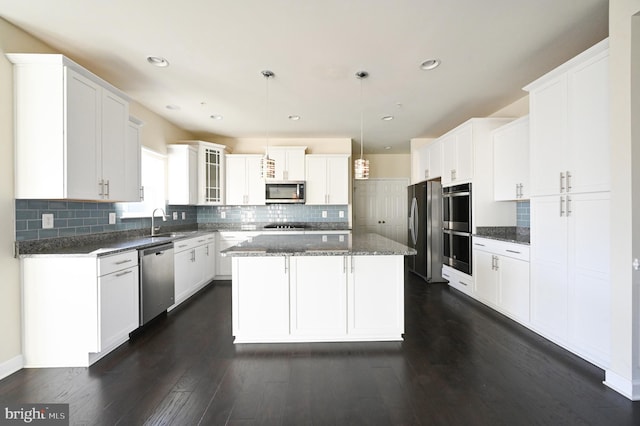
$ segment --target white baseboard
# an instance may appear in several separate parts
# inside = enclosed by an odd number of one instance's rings
[[[605,370],[605,379],[604,384],[614,390],[631,400],[636,401],[640,400],[640,380],[630,380],[610,370]]]
[[[24,359],[22,355],[19,355],[0,364],[0,380],[1,380],[18,371],[24,367]]]

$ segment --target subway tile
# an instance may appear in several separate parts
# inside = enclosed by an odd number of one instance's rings
[[[54,228],[55,229],[42,229],[38,231],[38,238],[40,239],[47,238],[51,238],[58,237],[59,235],[59,230]]]
[[[35,240],[38,239],[38,231],[34,230],[32,231],[17,231],[16,234],[16,240],[21,241],[31,240]]]
[[[40,210],[47,209],[48,207],[49,202],[46,200],[29,200],[28,203],[28,208],[32,210]]]
[[[68,208],[67,205],[69,203],[62,201],[49,201],[48,205],[48,209],[57,210],[65,210]]]
[[[15,202],[15,209],[18,210],[24,209],[28,209],[28,200],[20,199],[16,199]]]
[[[38,212],[37,210],[18,210],[20,211],[16,211],[16,220],[28,220],[35,219],[39,217]]]

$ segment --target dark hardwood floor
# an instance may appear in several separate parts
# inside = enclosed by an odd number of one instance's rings
[[[168,425],[282,424],[289,425],[562,425],[567,424],[640,425],[640,402],[633,403],[602,384],[603,371],[444,285],[427,285],[409,273],[406,282],[406,330],[404,342],[366,343],[233,345],[231,334],[231,283],[217,281],[184,306],[160,318],[104,359],[89,368],[23,369],[0,382],[0,406],[9,403],[70,403],[71,425]]]

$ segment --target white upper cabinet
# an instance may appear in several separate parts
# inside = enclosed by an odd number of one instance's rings
[[[348,154],[322,155],[306,155],[306,204],[316,205],[341,204],[349,204],[349,160],[350,156]]]
[[[418,150],[419,160],[419,166],[418,177],[419,181],[435,179],[442,177],[442,140],[436,140],[423,146]]]
[[[126,198],[130,200],[136,199],[141,200],[142,196],[141,169],[141,134],[143,123],[134,117],[130,117],[128,125],[128,141],[125,154],[125,164],[124,171],[127,184],[125,189],[127,192]]]
[[[497,129],[492,132],[494,164],[494,197],[495,201],[518,200],[529,199],[529,117],[525,116]]]
[[[291,147],[270,147],[268,150],[269,156],[275,160],[275,176],[273,180],[282,181],[300,181],[305,180],[305,156],[306,146],[295,146]]]
[[[139,201],[139,182],[127,180],[127,176],[137,174],[131,170],[141,165],[127,164],[127,154],[130,150],[128,97],[117,89],[63,56],[56,54],[7,54],[9,59],[14,65],[15,113],[16,198],[71,199],[129,201]]]
[[[558,68],[525,87],[530,93],[530,110],[531,196],[569,193],[608,191],[610,187],[609,97],[608,74],[608,40],[604,40]]]
[[[256,154],[231,154],[226,156],[226,205],[265,205],[265,182],[261,175],[260,170],[262,155]]]
[[[200,141],[180,141],[180,144],[168,145],[169,183],[169,204],[224,205],[225,171],[225,164],[226,146],[218,144]],[[182,145],[192,146],[196,151],[195,159],[193,151],[174,149],[173,145]],[[194,171],[194,159],[196,169]],[[197,194],[194,201],[194,193]]]
[[[442,145],[442,185],[448,185],[468,182],[472,180],[474,175],[473,138],[473,123],[469,121],[452,130],[439,140]]]

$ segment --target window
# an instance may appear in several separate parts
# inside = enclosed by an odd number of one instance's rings
[[[151,217],[152,213],[155,208],[165,208],[166,204],[166,192],[165,188],[166,176],[166,155],[161,154],[146,148],[142,146],[141,151],[141,179],[143,190],[144,200],[140,202],[128,203],[119,203],[118,205],[122,212],[120,216],[124,218],[139,217]]]

